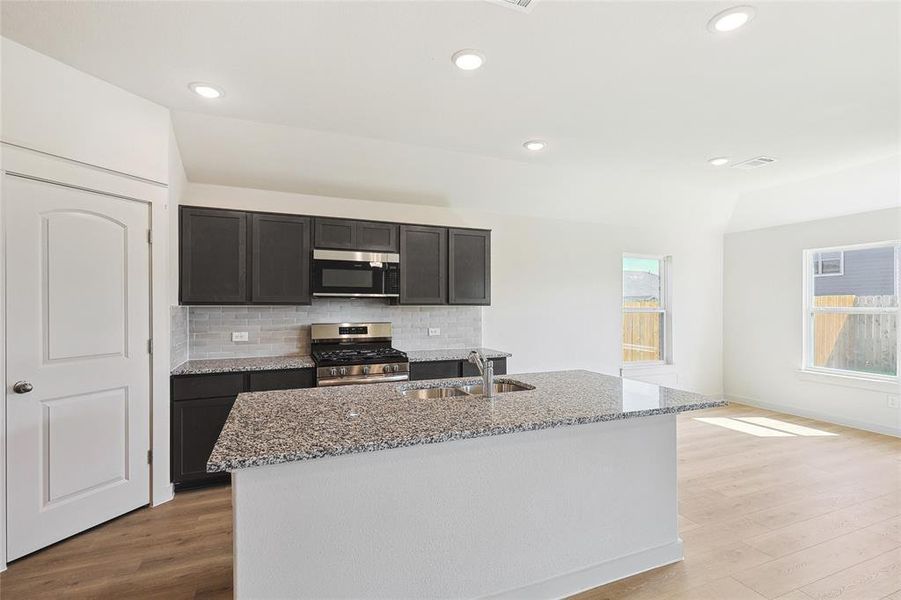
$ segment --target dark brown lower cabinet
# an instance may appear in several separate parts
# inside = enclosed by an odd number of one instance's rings
[[[230,481],[229,473],[206,473],[206,464],[238,394],[248,392],[309,388],[315,386],[315,374],[312,368],[238,373],[172,376],[171,381],[172,402],[171,419],[171,478],[177,490]],[[410,365],[410,380],[442,379],[479,375],[476,367],[467,361],[452,360],[448,361],[415,362]],[[493,359],[495,375],[504,375],[507,371],[506,358]]]
[[[452,361],[439,361],[415,362],[410,364],[410,379],[415,381],[420,380],[440,379],[461,377],[478,376],[479,372],[476,366],[466,361],[450,360]],[[502,375],[507,373],[506,357],[497,359],[491,359],[494,364],[494,375]]]
[[[229,481],[229,473],[206,473],[207,461],[236,398],[235,396],[178,401],[174,402],[172,408],[172,479],[177,489],[204,484]]]
[[[305,368],[239,373],[188,375],[172,376],[171,381],[172,404],[171,415],[171,478],[177,490],[230,481],[229,473],[206,473],[206,464],[238,394],[242,392],[280,390],[315,387],[314,368]]]

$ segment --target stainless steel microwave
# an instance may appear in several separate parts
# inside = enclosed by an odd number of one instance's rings
[[[318,297],[399,297],[399,255],[395,253],[382,253],[334,250],[314,249],[313,254],[312,284],[313,296]]]

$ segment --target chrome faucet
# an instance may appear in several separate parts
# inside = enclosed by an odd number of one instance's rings
[[[483,395],[490,398],[494,397],[495,393],[494,386],[494,372],[493,361],[487,359],[481,351],[474,350],[469,354],[468,361],[477,367],[483,379]]]

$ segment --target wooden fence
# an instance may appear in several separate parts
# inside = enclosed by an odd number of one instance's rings
[[[622,340],[623,356],[623,362],[654,361],[663,359],[661,344],[662,339],[661,334],[662,329],[663,313],[651,312],[632,313],[623,311],[623,336]],[[623,307],[658,308],[658,301],[629,301]]]
[[[896,336],[896,316],[887,314],[859,314],[815,313],[814,318],[814,366],[890,375],[896,374],[897,357]],[[885,306],[889,298],[885,296],[871,296],[838,295],[815,297],[815,307],[868,307]]]

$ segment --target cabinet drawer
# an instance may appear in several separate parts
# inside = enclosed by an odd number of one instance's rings
[[[314,387],[314,369],[303,369],[274,371],[254,372],[249,374],[249,381],[248,390],[254,392],[261,391],[293,389]]]
[[[426,380],[433,379],[454,378],[460,376],[460,361],[433,361],[431,362],[423,362],[411,363],[410,368],[410,380]]]
[[[172,381],[172,397],[173,401],[218,397],[235,396],[244,391],[244,375],[240,373],[229,373],[227,374],[195,375],[175,377]]]

